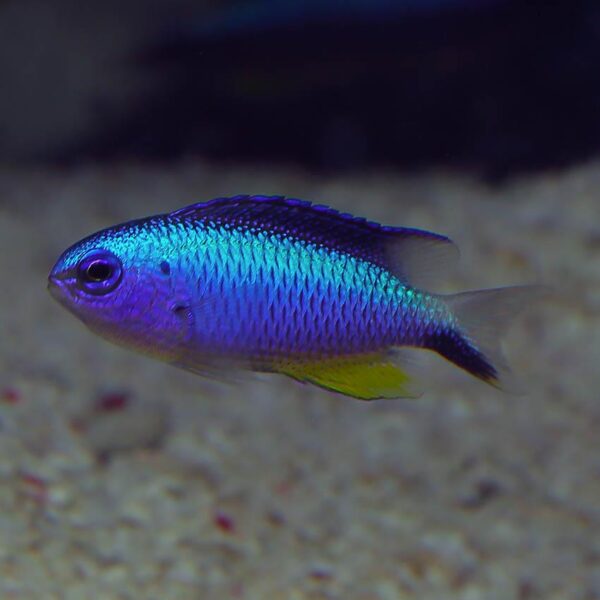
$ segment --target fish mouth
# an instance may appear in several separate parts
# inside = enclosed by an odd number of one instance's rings
[[[48,278],[47,289],[51,296],[57,301],[61,304],[65,304],[66,298],[66,291],[64,288],[64,280],[58,276],[50,274]]]

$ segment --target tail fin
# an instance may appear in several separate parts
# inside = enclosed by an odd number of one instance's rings
[[[458,330],[441,333],[431,340],[431,348],[460,367],[482,380],[505,391],[515,392],[519,391],[519,386],[508,364],[501,347],[501,339],[515,316],[523,309],[542,296],[547,289],[541,286],[517,286],[460,293],[443,297],[445,301],[457,320]]]

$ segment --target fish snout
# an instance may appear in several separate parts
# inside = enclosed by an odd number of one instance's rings
[[[47,289],[51,296],[60,303],[63,304],[65,303],[67,296],[67,292],[65,288],[65,279],[58,274],[51,272],[49,276],[48,275]]]

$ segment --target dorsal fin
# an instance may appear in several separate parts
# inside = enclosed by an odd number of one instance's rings
[[[418,229],[386,226],[321,205],[313,204],[307,201],[279,196],[253,196],[241,195],[228,198],[217,198],[207,202],[194,204],[175,211],[169,217],[194,220],[255,230],[262,230],[301,240],[344,253],[377,265],[390,271],[404,282],[416,287],[421,286],[438,273],[444,273],[457,254],[456,246],[445,236]]]

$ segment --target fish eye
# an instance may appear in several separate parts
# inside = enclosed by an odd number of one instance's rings
[[[99,259],[100,260],[95,260],[88,265],[86,269],[85,274],[89,282],[101,282],[109,279],[112,274],[113,269],[111,265],[107,262]]]
[[[107,251],[99,250],[95,250],[87,254],[79,263],[77,269],[77,280],[79,287],[85,291],[95,295],[100,295],[105,294],[115,289],[120,282],[122,277],[122,266],[120,260],[113,254]]]

